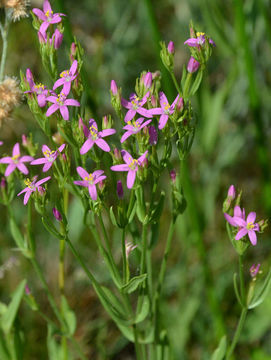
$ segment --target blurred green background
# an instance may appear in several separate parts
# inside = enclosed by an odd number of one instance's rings
[[[229,185],[233,184],[243,192],[243,203],[247,212],[256,210],[258,219],[271,217],[270,123],[271,105],[271,6],[269,0],[217,0],[105,0],[101,1],[93,0],[51,0],[52,8],[68,15],[64,22],[65,30],[64,43],[60,51],[59,70],[68,68],[68,50],[74,34],[85,49],[85,68],[91,101],[91,112],[98,118],[113,111],[110,104],[110,81],[114,78],[126,97],[133,91],[136,77],[144,70],[165,72],[159,60],[159,40],[175,42],[175,72],[178,79],[189,58],[189,50],[182,44],[189,36],[189,23],[191,19],[199,31],[205,32],[217,43],[199,91],[193,101],[198,121],[194,145],[186,167],[181,174],[188,205],[186,212],[178,220],[166,278],[165,299],[163,309],[176,359],[209,359],[225,329],[228,336],[232,336],[240,311],[233,291],[232,278],[237,268],[237,256],[227,237],[224,219],[221,209]],[[133,359],[133,346],[127,343],[105,313],[88,281],[68,251],[66,264],[67,276],[66,291],[71,307],[76,312],[78,323],[76,337],[91,359]],[[47,301],[29,263],[16,250],[7,225],[7,215],[4,207],[0,205],[0,301],[8,302],[9,296],[21,278],[27,277],[30,288],[46,309]],[[12,25],[6,73],[19,77],[19,71],[29,67],[39,80],[51,86],[41,66],[37,39],[30,17]],[[236,359],[271,360],[271,295],[263,304],[249,314],[240,344],[236,351]],[[110,280],[97,254],[89,232],[83,229],[81,204],[73,200],[69,210],[71,237],[77,244],[104,283]],[[20,321],[26,337],[25,359],[46,359],[46,324],[24,304],[20,312]],[[15,111],[12,120],[2,125],[1,138],[4,142],[1,152],[8,152],[23,133],[32,132],[35,142],[43,143],[40,131],[25,103]],[[36,236],[39,258],[52,289],[57,297],[57,242],[41,230],[40,219],[36,220]],[[259,237],[258,247],[250,248],[246,264],[248,277],[251,264],[261,262],[264,274],[269,270],[271,259],[270,229]],[[154,262],[159,270],[168,221],[168,203],[160,225],[160,241],[154,253]],[[21,199],[15,199],[14,206],[19,224],[23,225],[26,218]],[[171,101],[177,95],[171,81],[166,76],[162,87]],[[120,259],[119,233],[114,236],[115,256]],[[42,1],[32,1],[32,7],[41,7]]]

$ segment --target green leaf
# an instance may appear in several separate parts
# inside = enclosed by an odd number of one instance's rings
[[[129,294],[133,292],[137,289],[139,285],[143,283],[147,277],[147,274],[143,274],[132,278],[128,283],[122,286],[122,288],[121,288],[124,293],[129,293]]]
[[[54,338],[54,335],[57,333],[55,328],[52,324],[48,324],[47,342],[48,356],[50,360],[62,359],[61,354],[61,349]]]
[[[139,307],[137,310],[134,322],[136,324],[141,322],[146,318],[149,313],[150,309],[150,303],[149,299],[147,295],[144,295],[143,300],[139,306]]]
[[[271,267],[261,288],[260,289],[254,297],[254,301],[251,301],[251,302],[248,307],[248,309],[252,309],[260,305],[265,299],[268,294],[271,284]]]
[[[15,221],[13,217],[10,217],[10,228],[12,236],[13,237],[16,244],[20,250],[24,251],[26,248],[26,244],[24,238]]]
[[[101,287],[103,291],[106,295],[108,300],[112,305],[112,306],[116,308],[119,313],[124,317],[122,318],[128,318],[128,316],[125,312],[124,310],[124,306],[123,304],[115,294],[110,290],[106,287],[105,286],[101,286]]]
[[[12,299],[9,305],[8,306],[7,310],[4,314],[1,319],[1,326],[5,333],[9,333],[11,329],[17,314],[21,300],[22,300],[24,294],[26,282],[25,278],[17,287],[12,297]]]
[[[62,294],[61,299],[61,308],[63,312],[64,318],[67,325],[68,327],[70,337],[71,336],[73,335],[76,329],[76,316],[75,314],[70,308],[66,298]]]
[[[226,336],[223,336],[220,341],[219,344],[219,345],[212,355],[211,360],[223,360],[224,356],[225,356],[227,347],[226,344]]]
[[[199,87],[201,83],[203,75],[203,71],[201,68],[198,72],[194,82],[193,83],[192,87],[191,85],[190,94],[188,95],[193,96],[195,94]]]
[[[113,206],[110,207],[110,213],[109,211],[111,221],[114,226],[117,227],[117,224],[115,216],[113,210]]]
[[[11,360],[11,356],[10,356],[4,335],[1,329],[0,330],[0,359],[3,360]]]
[[[63,240],[65,239],[64,236],[59,233],[49,218],[42,217],[42,222],[47,231],[52,235],[57,238],[61,240]]]

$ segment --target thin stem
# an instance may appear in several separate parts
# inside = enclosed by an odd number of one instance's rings
[[[243,256],[241,255],[239,255],[239,269],[240,285],[240,292],[242,304],[245,304],[245,292],[244,279],[243,260]]]
[[[123,266],[123,282],[124,284],[128,283],[129,279],[129,268],[126,253],[125,235],[125,228],[123,228],[122,231],[122,248]]]
[[[135,323],[133,326],[134,337],[134,341],[136,354],[136,359],[138,360],[142,360],[141,351],[141,349],[138,341],[138,337],[136,325]]]
[[[237,328],[235,332],[233,340],[229,349],[227,353],[226,360],[229,360],[235,348],[241,334],[241,332],[243,328],[247,313],[247,308],[243,308],[239,320]]]
[[[47,284],[40,266],[35,258],[31,258],[31,261],[34,268],[41,282],[46,293],[51,306],[55,314],[61,325],[65,330],[66,328],[66,324],[62,317],[60,312],[51,293]]]
[[[140,268],[140,273],[141,275],[145,273],[146,269],[146,261],[147,245],[147,229],[148,229],[146,224],[143,224],[142,237],[141,261]]]
[[[182,92],[180,87],[178,83],[174,73],[172,72],[174,71],[170,72],[172,79],[174,83],[175,87],[178,92],[180,96],[181,98],[182,96]]]
[[[10,20],[8,16],[7,17],[7,12],[5,12],[5,22],[4,26],[1,25],[0,29],[3,43],[2,48],[2,53],[0,67],[0,82],[3,81],[4,76],[4,72],[7,55],[8,41],[8,33],[10,22]]]

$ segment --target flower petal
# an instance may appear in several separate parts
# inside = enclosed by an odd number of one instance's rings
[[[47,111],[46,114],[47,117],[51,116],[51,115],[59,109],[59,105],[55,104],[54,104],[50,106]]]
[[[68,99],[64,101],[65,105],[69,106],[73,106],[80,107],[80,104],[77,100],[73,99]]]
[[[168,115],[164,114],[162,114],[160,118],[158,126],[159,130],[163,129],[167,123],[168,119]]]
[[[96,145],[102,149],[103,151],[108,152],[110,151],[110,148],[106,141],[100,138],[101,139],[98,139],[95,141]]]
[[[69,120],[69,112],[67,106],[61,106],[60,108],[60,112],[64,120],[67,121]]]
[[[115,165],[111,166],[110,170],[111,169],[113,171],[129,171],[129,166],[126,164],[118,164],[120,165]]]
[[[21,172],[26,175],[29,173],[29,172],[26,166],[22,163],[18,163],[17,166],[17,167],[19,170]]]
[[[131,109],[130,111],[129,109],[125,116],[124,120],[126,123],[132,120],[136,114],[136,111]]]
[[[116,130],[114,129],[106,129],[100,132],[99,133],[100,136],[103,137],[109,136],[115,134],[116,132]]]
[[[128,131],[124,133],[121,138],[120,142],[122,143],[128,139],[133,133],[134,132]]]
[[[47,177],[42,179],[36,182],[35,186],[37,187],[44,183],[45,182],[51,179],[51,176],[49,176]]]
[[[89,194],[92,200],[96,201],[97,199],[97,193],[96,186],[94,185],[90,185],[88,186]]]
[[[16,143],[13,148],[12,156],[14,157],[20,155],[20,150],[19,143]]]
[[[82,155],[86,153],[93,147],[94,143],[95,142],[91,139],[87,139],[83,145],[80,150],[80,154]]]
[[[86,177],[88,178],[89,177],[89,173],[84,169],[81,167],[77,167],[76,169],[78,174],[79,174],[82,179],[84,179]]]
[[[13,163],[11,164],[9,164],[8,167],[7,167],[4,175],[7,177],[16,169],[16,165]]]
[[[245,236],[248,232],[249,231],[245,228],[241,228],[243,229],[239,230],[235,237],[235,240],[239,240]]]
[[[255,246],[257,243],[257,237],[255,231],[251,230],[249,230],[248,233],[249,238],[252,245]]]
[[[247,223],[254,223],[256,219],[256,212],[250,212],[247,217]]]
[[[127,181],[127,188],[130,189],[133,187],[135,181],[136,175],[136,171],[134,170],[130,170],[129,172],[128,170]]]

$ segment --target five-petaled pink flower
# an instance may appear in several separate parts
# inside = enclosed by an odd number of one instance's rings
[[[58,95],[52,95],[46,98],[46,100],[54,104],[47,109],[46,116],[48,117],[58,110],[60,110],[60,112],[64,120],[69,120],[69,113],[67,105],[68,106],[75,106],[79,108],[80,104],[77,100],[73,99],[67,99],[67,93],[66,95],[63,91]]]
[[[10,175],[16,168],[21,172],[26,175],[29,171],[28,170],[24,164],[24,162],[29,162],[33,160],[33,157],[29,156],[20,156],[20,150],[19,143],[16,143],[13,148],[12,157],[4,157],[0,159],[0,163],[9,164],[7,168],[6,167],[5,175],[6,177]]]
[[[32,10],[35,15],[41,20],[43,21],[41,25],[39,30],[44,37],[46,37],[46,31],[48,28],[50,24],[56,24],[61,22],[62,21],[61,16],[66,16],[65,14],[59,13],[53,13],[51,6],[48,0],[44,0],[43,7],[43,11],[37,8],[35,8]]]
[[[248,235],[251,244],[255,246],[257,243],[257,239],[256,232],[260,231],[259,224],[255,223],[256,217],[256,213],[254,212],[250,212],[247,217],[247,219],[245,219],[245,213],[244,208],[242,212],[239,206],[235,206],[234,211],[234,216],[232,217],[225,213],[224,215],[226,220],[234,227],[238,227],[238,231],[235,237],[235,240],[239,240],[245,236]]]
[[[129,123],[122,128],[125,130],[127,130],[123,135],[120,141],[122,143],[129,137],[134,134],[137,134],[143,128],[149,124],[152,120],[150,119],[144,122],[143,123],[144,119],[143,117],[139,118],[137,120],[128,122]]]
[[[87,139],[83,145],[80,150],[80,154],[82,155],[88,152],[93,146],[95,144],[103,150],[103,151],[108,152],[110,151],[110,148],[106,141],[103,138],[116,133],[116,129],[106,129],[98,132],[98,128],[97,124],[94,119],[90,119],[89,122],[89,128],[87,128],[87,126],[83,124],[83,129],[84,133],[87,138]]]
[[[126,101],[128,100],[122,98],[121,102],[124,107],[128,109],[128,111],[125,116],[124,120],[126,123],[133,119],[136,114],[137,113],[145,117],[149,118],[153,117],[152,116],[151,112],[143,107],[147,100],[150,94],[148,91],[144,96],[141,101],[140,99],[136,94],[132,94],[130,97],[130,101]]]
[[[47,172],[51,167],[53,163],[57,158],[60,153],[62,152],[65,147],[65,144],[63,144],[55,151],[51,151],[49,147],[47,145],[43,145],[42,147],[42,151],[44,155],[44,157],[42,158],[36,159],[31,162],[30,165],[35,165],[44,164],[43,168],[43,172]]]
[[[111,170],[116,171],[128,171],[127,180],[127,188],[131,189],[133,186],[136,178],[136,174],[139,169],[139,168],[143,163],[147,156],[148,152],[149,151],[147,151],[136,160],[125,150],[122,150],[121,153],[123,158],[126,164],[114,165],[111,168]]]
[[[191,47],[199,47],[204,45],[206,39],[205,34],[206,33],[198,32],[197,32],[195,37],[190,38],[183,43]],[[213,40],[211,39],[209,39],[209,43],[214,46],[216,46]]]
[[[29,91],[25,91],[25,93],[35,93],[37,97],[38,104],[40,107],[44,107],[46,104],[46,98],[48,95],[48,89],[42,84],[35,84],[34,81],[33,75],[30,69],[27,69],[26,72],[26,79],[30,87],[30,89]]]
[[[90,198],[95,201],[97,200],[97,195],[96,184],[103,181],[106,177],[107,176],[103,175],[104,171],[102,170],[97,170],[92,173],[88,173],[86,170],[81,167],[77,167],[77,171],[80,176],[83,180],[78,181],[74,181],[74,184],[79,185],[84,187],[88,187]]]
[[[28,186],[16,195],[19,196],[23,193],[25,193],[24,198],[24,202],[23,200],[24,205],[26,205],[28,201],[31,194],[37,190],[42,193],[44,192],[44,188],[40,185],[47,181],[51,178],[50,176],[42,179],[38,181],[35,180],[37,180],[37,176],[35,176],[31,182],[29,179],[25,180],[25,184]]]
[[[161,108],[155,108],[151,109],[151,111],[153,115],[161,115],[158,126],[159,130],[163,129],[167,123],[169,116],[173,114],[180,98],[179,94],[177,96],[171,105],[170,105],[166,96],[163,92],[160,92],[159,97],[160,104]]]
[[[63,89],[62,90],[65,94],[69,94],[71,86],[72,81],[77,77],[77,74],[76,73],[78,64],[77,60],[74,60],[69,70],[67,70],[63,71],[60,75],[60,79],[58,79],[55,83],[53,87],[53,90],[63,85]]]

